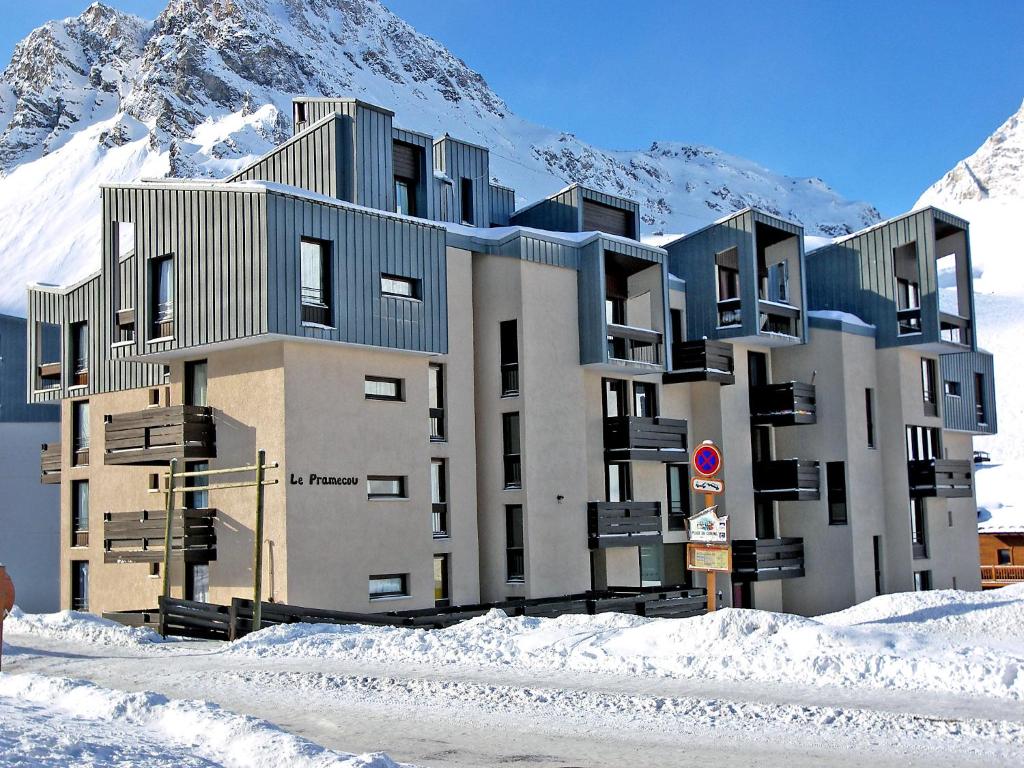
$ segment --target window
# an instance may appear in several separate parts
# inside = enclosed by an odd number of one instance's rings
[[[449,564],[450,556],[447,554],[436,554],[433,559],[434,593],[435,607],[445,607],[450,605],[449,570]]]
[[[768,292],[767,296],[768,300],[779,303],[789,303],[789,266],[787,261],[782,261],[768,267]]]
[[[403,476],[371,476],[367,478],[367,491],[369,499],[406,498],[406,478]]]
[[[631,465],[627,462],[619,462],[606,464],[606,497],[608,502],[623,502],[632,500],[631,475]]]
[[[36,322],[36,358],[38,366],[38,376],[37,389],[43,389],[61,386],[61,330],[59,325],[51,323]]]
[[[1012,564],[1012,554],[1010,549],[997,549],[997,565],[1008,565]]]
[[[151,327],[151,334],[153,338],[165,338],[173,336],[174,331],[173,327],[174,311],[173,258],[168,255],[152,259],[150,264],[151,274],[151,297],[152,304]]]
[[[412,278],[382,274],[381,279],[381,292],[382,296],[386,296],[417,300],[419,297],[418,285],[419,281]]]
[[[940,434],[937,428],[910,425],[906,427],[908,460],[929,460],[938,458],[941,454],[940,439]]]
[[[774,502],[770,501],[755,499],[754,505],[755,519],[755,537],[758,539],[774,539],[776,535],[775,513]]]
[[[303,237],[300,242],[300,294],[302,322],[332,327],[330,259],[330,244],[324,241]]]
[[[670,310],[670,325],[672,334],[671,338],[673,342],[683,342],[685,339],[685,324],[682,310],[674,308]]]
[[[979,425],[987,425],[987,413],[985,403],[985,381],[984,374],[980,373],[974,373],[974,379],[976,420]]]
[[[428,369],[428,416],[430,428],[430,440],[434,442],[444,441],[446,437],[445,402],[445,377],[443,365],[431,363]]]
[[[606,323],[613,325],[625,325],[626,302],[625,298],[612,296],[606,297]]]
[[[916,560],[928,557],[926,538],[926,508],[924,499],[915,497],[910,500],[911,533],[912,553]]]
[[[663,548],[661,544],[651,544],[638,546],[641,587],[660,586],[663,580]]]
[[[431,477],[432,533],[434,538],[444,538],[449,536],[448,520],[447,479],[447,463],[445,459],[437,458],[431,460]]]
[[[873,558],[875,595],[882,595],[882,536],[873,536]]]
[[[460,181],[461,205],[461,219],[463,224],[470,225],[475,225],[474,204],[474,187],[472,179],[463,177]]]
[[[751,440],[752,462],[755,464],[772,461],[771,427],[764,425],[753,425],[751,428]]]
[[[716,266],[716,282],[718,305],[718,326],[723,327],[734,326],[742,323],[738,261],[738,250],[734,247],[716,254],[715,260]]]
[[[517,320],[507,320],[500,323],[499,331],[500,341],[501,397],[519,395],[518,337],[517,328]]]
[[[634,416],[644,418],[654,418],[657,414],[657,388],[655,384],[651,382],[634,382],[633,386],[634,392]]]
[[[404,388],[402,379],[373,376],[366,376],[364,382],[364,391],[365,399],[372,400],[399,401],[404,400]]]
[[[629,416],[627,393],[628,381],[617,379],[603,379],[605,416],[611,418],[625,416]]]
[[[866,426],[867,444],[868,448],[876,448],[875,422],[874,407],[874,393],[872,388],[865,388],[865,406]]]
[[[521,489],[520,416],[518,412],[512,412],[502,414],[503,437],[504,489]]]
[[[72,369],[72,386],[83,386],[88,384],[89,368],[89,349],[88,326],[86,322],[77,322],[70,325]]]
[[[848,521],[845,462],[826,462],[827,499],[830,525],[846,525]]]
[[[946,396],[955,397],[961,397],[961,385],[959,381],[946,380],[944,383],[944,392]]]
[[[189,509],[209,509],[209,491],[204,488],[209,485],[209,478],[205,476],[185,478],[185,485],[200,489],[186,492],[184,496],[185,507]],[[186,466],[188,472],[204,472],[210,469],[208,462],[188,462]]]
[[[387,575],[370,575],[369,580],[369,599],[373,600],[408,596],[407,586],[408,574],[389,574]]]
[[[688,465],[684,464],[668,464],[667,470],[668,520],[668,531],[685,531],[687,517],[690,515],[690,503]]]
[[[914,573],[914,583],[916,591],[927,591],[932,589],[931,571],[918,571]]]
[[[84,547],[89,545],[89,482],[82,480],[72,481],[71,494],[71,547]]]
[[[413,203],[415,199],[413,186],[409,180],[400,178],[396,176],[395,181],[396,212],[400,214],[414,216],[416,215]]]
[[[195,361],[186,361],[184,369],[186,405],[199,406],[206,406],[208,402],[208,368],[206,359]]]
[[[929,358],[921,358],[921,365],[922,387],[922,395],[924,406],[924,414],[927,416],[938,416],[937,399],[937,391],[936,384],[937,380],[936,367],[936,360]]]
[[[505,509],[506,517],[506,580],[510,583],[523,583],[525,579],[524,530],[523,507],[519,505],[507,505]]]
[[[71,610],[78,611],[89,611],[89,565],[88,561],[71,561]]]
[[[204,563],[193,563],[187,565],[185,591],[186,599],[205,603],[209,602],[209,565]]]
[[[306,103],[302,102],[294,102],[295,117],[295,121],[297,124],[306,122],[307,120]]]
[[[133,222],[114,221],[114,245],[119,261],[135,252],[135,227]]]
[[[81,400],[73,402],[72,409],[72,466],[89,465],[90,428],[89,421],[89,400]]]

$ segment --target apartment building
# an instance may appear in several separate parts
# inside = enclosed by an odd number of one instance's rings
[[[981,367],[992,429],[991,363],[967,336],[940,342],[934,268],[918,259],[922,331],[916,344],[891,344],[883,312],[815,302],[815,268],[827,269],[827,251],[805,256],[801,227],[758,211],[746,210],[661,248],[639,241],[639,204],[577,184],[516,211],[513,191],[492,182],[486,148],[395,126],[392,112],[354,99],[295,99],[293,138],[225,181],[147,181],[104,186],[101,271],[74,286],[30,288],[29,375],[33,402],[60,402],[62,439],[46,475],[61,486],[61,604],[100,612],[155,606],[163,554],[161,475],[173,457],[192,470],[248,465],[259,448],[277,463],[279,484],[267,487],[263,584],[272,600],[367,612],[552,596],[616,586],[704,585],[684,568],[687,517],[700,509],[689,491],[688,449],[711,438],[724,448],[726,489],[721,505],[732,521],[735,572],[720,582],[722,603],[811,612],[847,606],[879,592],[956,583],[977,587],[978,567],[957,539],[973,506],[970,472],[952,464],[969,446],[978,421],[946,427],[956,408],[936,397],[946,352],[965,357],[957,371]],[[183,499],[182,527],[170,574],[174,595],[222,603],[251,590],[254,504],[247,491],[193,489]],[[942,440],[929,455],[907,454],[906,426],[933,427]],[[920,358],[933,362],[934,414],[916,414],[926,404]],[[968,282],[960,327],[969,335],[973,314]],[[927,535],[926,560],[910,543]],[[959,242],[970,274],[965,223]]]
[[[34,612],[57,611],[59,604],[59,499],[57,489],[51,484],[40,484],[38,452],[41,444],[57,440],[59,434],[58,409],[53,406],[28,405],[25,386],[26,350],[26,318],[0,314],[0,563],[5,565],[16,586],[18,603],[24,610]]]

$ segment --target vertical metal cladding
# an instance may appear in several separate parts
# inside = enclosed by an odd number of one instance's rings
[[[285,194],[268,193],[268,231],[272,290],[268,298],[270,332],[312,338],[426,352],[447,352],[446,231],[430,223],[337,206],[326,205]],[[302,323],[299,284],[299,248],[303,236],[327,241],[331,248],[331,299],[333,327]],[[417,280],[418,298],[408,299],[381,295],[381,274],[395,275]]]
[[[394,175],[392,157],[392,133],[393,112],[356,101],[354,120],[355,152],[355,203],[368,207],[388,211],[395,211]]]
[[[579,185],[572,185],[534,204],[515,212],[510,217],[510,224],[554,231],[569,232],[582,232],[582,216],[580,190]]]
[[[472,182],[473,220],[466,222],[474,226],[487,227],[490,221],[490,191],[489,152],[486,148],[455,139],[447,135],[434,142],[434,167],[448,178],[451,182],[439,180],[435,186],[438,220],[459,223],[464,223],[461,188],[463,178]]]
[[[26,380],[25,372],[28,367],[28,322],[23,318],[0,314],[0,422],[34,422],[59,421],[59,407],[35,405],[28,403],[27,388],[32,385]]]
[[[967,222],[942,212],[929,208],[903,216],[813,251],[809,256],[808,285],[808,299],[812,308],[848,311],[878,327],[877,344],[879,348],[939,340],[939,331],[935,229],[936,219],[967,231]],[[921,296],[921,334],[899,337],[896,316],[897,305],[894,249],[911,243],[916,243]]]
[[[435,185],[440,182],[434,177],[434,162],[433,139],[429,135],[393,126],[392,133],[393,141],[399,141],[419,148],[422,163],[417,191],[417,204],[423,206],[423,210],[417,212],[420,217],[432,220],[439,220],[437,204],[438,196],[435,189]]]
[[[489,187],[489,197],[490,227],[503,227],[510,225],[510,217],[515,207],[515,194],[513,189],[491,183]]]
[[[939,355],[940,368],[944,391],[943,415],[945,429],[964,431],[977,434],[995,434],[998,430],[993,358],[991,354],[983,351],[969,351]],[[976,405],[976,374],[982,374],[984,385],[982,400],[986,417],[984,425],[979,423]],[[959,395],[951,394],[949,383],[954,383],[953,389],[958,391]]]

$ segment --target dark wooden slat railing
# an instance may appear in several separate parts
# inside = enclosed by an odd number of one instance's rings
[[[812,384],[792,381],[788,382],[751,386],[749,399],[752,423],[779,426],[802,425],[816,423],[816,387]]]
[[[648,418],[623,416],[604,418],[604,444],[607,457],[624,460],[687,461],[687,421],[682,419]]]
[[[711,340],[699,340],[684,342],[673,342],[672,347],[672,370],[663,375],[663,383],[681,383],[701,381],[711,381],[727,384],[735,384],[734,365],[734,355],[732,345],[727,342]]]
[[[166,407],[149,408],[142,411],[107,416],[105,428],[104,463],[144,465],[167,463],[171,458],[202,460],[216,457],[215,427],[212,408],[205,406],[178,405]]]
[[[776,538],[771,539],[737,540],[732,541],[733,555],[733,581],[762,581],[804,577],[804,540],[800,538]]]
[[[763,462],[758,462],[753,465],[753,484],[756,496],[761,499],[782,501],[793,500],[820,500],[820,479],[819,462],[800,459],[785,459]]]
[[[626,501],[628,502],[588,502],[588,532],[589,548],[596,549],[623,546],[635,546],[639,544],[656,543],[662,541],[661,503],[655,502]]]
[[[48,443],[41,445],[40,464],[40,468],[41,474],[40,479],[41,483],[50,484],[59,484],[61,481],[61,471],[62,467],[61,456],[61,443]]]
[[[659,366],[663,364],[662,349],[663,345],[661,333],[652,329],[647,329],[608,323],[607,328],[609,358],[622,362],[637,363]]]
[[[928,460],[908,460],[908,479],[911,496],[918,497],[964,498],[973,494],[972,480],[972,464],[971,460],[932,459]]]
[[[163,560],[164,552],[166,513],[162,510],[153,511],[105,513],[103,534],[104,544],[104,563],[149,563]],[[217,512],[213,509],[179,509],[174,511],[171,528],[172,540],[172,552],[182,553],[184,561],[190,563],[206,563],[216,560],[217,537],[214,522]]]

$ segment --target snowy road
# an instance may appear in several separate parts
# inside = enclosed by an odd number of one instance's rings
[[[721,632],[725,618],[695,623],[637,623],[633,619],[542,621],[523,626],[506,619],[448,634],[352,629],[279,628],[233,646],[197,642],[158,644],[85,640],[62,632],[10,632],[5,672],[81,678],[115,690],[154,691],[172,699],[202,699],[234,712],[255,716],[328,749],[346,753],[385,750],[393,759],[422,766],[583,766],[662,765],[685,760],[724,766],[991,766],[1024,764],[1024,700],[1016,679],[1021,647],[1017,640],[1024,608],[1022,597],[949,608],[937,597],[881,614],[878,607],[821,619],[836,628],[785,619],[768,634],[757,621],[748,630],[769,667],[779,648],[785,648],[791,677],[777,680],[729,679],[730,657],[719,658],[723,669],[706,677],[686,677],[677,669],[656,669],[679,655],[661,636],[682,627],[698,646],[700,627]],[[901,689],[879,687],[883,659],[903,659],[908,670],[919,673],[921,688],[913,689],[913,676],[887,672]],[[802,681],[800,650],[809,629],[815,631],[812,660],[819,672]],[[862,683],[839,685],[853,675],[836,660],[866,665]],[[623,673],[608,648],[631,654],[638,671]],[[946,663],[951,678],[943,684],[931,667]],[[861,660],[856,648],[878,648],[874,660]],[[530,652],[520,658],[509,649],[514,645]],[[840,640],[850,647],[820,650]],[[964,692],[989,689],[991,696]]]

